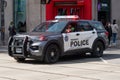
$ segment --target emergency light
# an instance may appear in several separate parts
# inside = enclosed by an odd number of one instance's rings
[[[61,16],[56,16],[55,19],[58,20],[79,20],[81,18],[77,15],[66,15],[68,16],[64,15],[59,15]]]

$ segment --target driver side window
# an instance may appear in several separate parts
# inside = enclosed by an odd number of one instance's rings
[[[65,33],[75,32],[76,30],[76,23],[74,22],[72,23],[68,23],[65,29]]]

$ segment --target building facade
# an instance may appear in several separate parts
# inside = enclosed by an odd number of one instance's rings
[[[101,21],[101,20],[110,21],[110,14],[111,16],[110,12],[111,14],[110,9],[111,9],[110,6],[111,6],[110,4],[110,0],[65,0],[67,1],[61,0],[50,0],[52,1],[48,4],[46,4],[46,18],[47,20],[54,19],[55,16],[58,15],[76,15],[80,16],[81,19],[87,19],[91,20],[93,19]]]
[[[53,18],[57,15],[70,15],[74,14],[79,15],[81,19],[99,20],[104,19],[108,21],[113,21],[111,20],[116,19],[119,26],[120,26],[120,8],[120,1],[118,0],[50,0],[49,4],[41,4],[41,0],[4,0],[7,2],[7,6],[4,9],[4,21],[5,35],[5,39],[8,40],[9,33],[8,31],[9,23],[12,21],[14,21],[15,26],[18,32],[22,32],[20,30],[27,32],[31,31],[35,26],[42,22],[46,20],[55,19]],[[1,6],[0,8],[0,28],[1,26],[2,19],[1,16],[2,12],[1,11]],[[24,28],[19,27],[22,25],[24,25]],[[0,5],[1,3],[1,1],[3,0],[0,0]],[[0,37],[1,39],[1,34]]]
[[[9,37],[9,33],[8,28],[11,21],[13,21],[15,25],[16,31],[21,33],[22,32],[27,32],[31,31],[34,27],[44,21],[45,21],[45,5],[40,3],[42,2],[39,0],[4,0],[7,2],[7,6],[4,9],[4,26],[5,30],[4,34],[5,32],[4,36],[6,41],[4,42],[8,42],[7,41]],[[1,23],[2,19],[1,16],[2,12],[1,11],[1,6],[0,9],[0,29],[1,27]],[[4,38],[2,38],[0,33],[0,41],[5,41],[3,40],[2,39]],[[0,0],[0,4],[1,2],[1,0]],[[0,32],[1,33],[1,30]]]
[[[120,39],[120,0],[111,0],[111,21],[112,23],[113,19],[116,19],[119,27],[118,39]]]
[[[119,24],[119,28],[120,26],[120,0],[111,0],[111,20],[116,19],[118,24]]]
[[[92,19],[92,0],[65,0],[67,1],[63,0],[50,0],[52,1],[48,4],[46,4],[46,20],[50,20],[55,18],[55,16],[60,15],[77,15],[82,19]]]
[[[22,32],[31,31],[32,29],[33,28],[40,23],[40,22],[45,21],[45,5],[42,5],[40,0],[13,0],[13,5],[14,3],[13,7],[14,5],[13,10],[13,19],[15,23],[15,25],[17,29],[18,32]]]
[[[3,3],[1,4],[0,5],[0,30],[1,28],[0,35],[0,39],[1,43],[6,42],[7,44],[8,36],[9,36],[8,29],[9,24],[12,19],[13,21],[13,13],[12,4],[13,6],[12,0],[4,0],[0,0],[0,3]],[[6,3],[3,2],[5,1]],[[3,11],[1,10],[4,9]],[[2,6],[4,7],[1,7]],[[3,17],[2,18],[2,16],[3,16]],[[3,35],[3,33],[4,33],[4,34]]]

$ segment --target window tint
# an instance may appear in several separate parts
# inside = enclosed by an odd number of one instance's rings
[[[103,23],[97,22],[92,22],[92,25],[98,30],[103,30],[104,28],[102,24]]]
[[[71,32],[75,32],[76,30],[76,22],[71,22],[69,23],[68,23],[65,29],[66,34],[67,33]]]
[[[58,22],[52,25],[48,28],[47,32],[62,32],[65,27],[67,23],[68,22]]]
[[[78,22],[77,26],[78,24],[77,30],[80,31],[88,31],[93,30],[93,29],[88,22],[87,22],[82,21]]]

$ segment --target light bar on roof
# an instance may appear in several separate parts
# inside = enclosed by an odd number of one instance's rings
[[[79,16],[77,15],[68,15],[66,16],[64,15],[60,16],[56,16],[55,19],[79,19]]]

